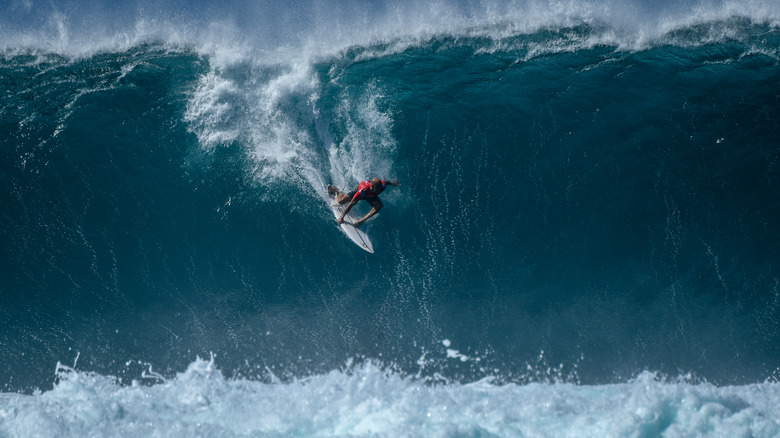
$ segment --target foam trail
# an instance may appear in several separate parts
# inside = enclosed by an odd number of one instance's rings
[[[185,118],[206,152],[213,152],[216,147],[235,145],[245,150],[253,165],[250,171],[261,185],[270,187],[290,184],[311,187],[324,198],[325,185],[330,182],[342,187],[375,175],[389,177],[391,172],[390,157],[395,147],[392,131],[392,115],[378,108],[378,101],[383,98],[381,91],[371,86],[358,91],[358,96],[349,95],[349,91],[339,84],[334,71],[328,73],[333,79],[325,83],[313,70],[313,65],[299,62],[269,63],[263,58],[224,63],[216,62],[202,78],[189,98]],[[324,114],[321,110],[323,92],[335,95],[327,99],[337,99],[336,109]],[[345,134],[336,144],[329,131],[335,123]]]
[[[346,134],[339,144],[332,144],[329,150],[330,174],[338,185],[342,187],[347,184],[370,177],[377,176],[388,179],[392,174],[391,157],[396,145],[392,133],[393,122],[392,115],[379,109],[377,101],[383,98],[379,91],[369,86],[362,97],[355,104],[356,108],[352,107],[351,100],[345,95],[338,110],[338,117],[346,127]]]

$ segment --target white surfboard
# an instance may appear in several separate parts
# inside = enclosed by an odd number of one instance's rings
[[[357,245],[370,253],[374,253],[373,247],[368,237],[363,230],[353,225],[358,219],[350,212],[345,216],[344,220],[340,226],[343,232]],[[337,221],[348,204],[341,205],[337,204],[331,197],[331,208]]]

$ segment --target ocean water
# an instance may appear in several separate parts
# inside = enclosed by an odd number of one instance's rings
[[[55,4],[13,0],[0,25],[0,436],[780,436],[780,47],[780,7],[774,2],[503,2],[410,4],[375,2],[211,3]],[[329,182],[347,190],[374,176],[402,182],[383,193],[384,210],[364,225],[377,253],[369,255],[346,239],[333,220],[324,191]]]

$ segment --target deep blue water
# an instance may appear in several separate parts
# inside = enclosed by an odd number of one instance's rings
[[[152,371],[169,380],[212,352],[222,375],[242,381],[284,382],[341,371],[376,378],[373,367],[391,371],[391,379],[415,378],[460,385],[490,377],[495,384],[572,383],[588,385],[623,384],[646,371],[732,386],[777,381],[780,364],[780,60],[778,26],[744,15],[674,27],[646,41],[627,40],[611,27],[586,21],[524,30],[505,22],[457,31],[384,37],[327,51],[212,46],[156,36],[89,48],[20,42],[0,54],[0,336],[0,387],[5,393],[52,389],[58,363],[128,383]],[[364,253],[338,230],[322,194],[330,181],[346,189],[373,175],[403,183],[381,195],[386,209],[365,225],[377,254]]]

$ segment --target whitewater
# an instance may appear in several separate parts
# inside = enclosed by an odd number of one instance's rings
[[[11,436],[434,436],[707,436],[777,436],[780,430],[776,420],[778,413],[778,384],[729,387],[662,381],[647,372],[626,383],[585,387],[562,383],[541,383],[496,385],[488,379],[466,384],[450,383],[431,384],[384,371],[371,364],[352,366],[288,383],[225,379],[212,361],[198,360],[170,381],[148,386],[135,381],[128,385],[119,385],[109,377],[87,373],[77,373],[65,366],[58,366],[59,384],[51,391],[35,396],[8,394],[0,395],[0,411],[4,433]]]
[[[521,436],[526,437],[780,436],[780,151],[780,7],[773,1],[627,2],[348,2],[220,2],[46,3],[12,0],[0,26],[0,436]],[[377,254],[355,248],[334,223],[324,188],[331,183],[346,189],[373,175],[402,182],[381,195],[386,208],[365,225]]]

